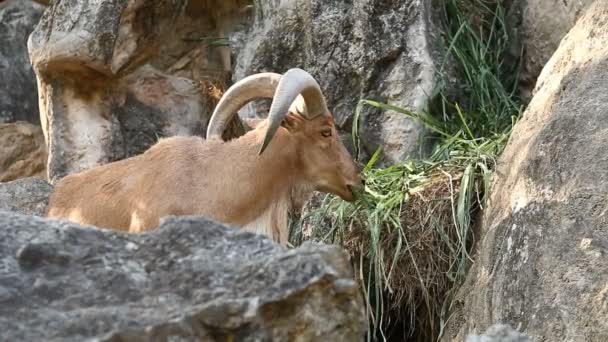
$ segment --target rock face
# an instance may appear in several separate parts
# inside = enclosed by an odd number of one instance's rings
[[[45,178],[46,148],[42,131],[39,127],[26,122],[17,122],[15,123],[0,123],[0,182],[6,182],[20,178],[33,176]]]
[[[306,244],[298,249],[288,250],[259,235],[217,225],[207,220],[188,217],[167,219],[159,230],[149,234],[129,235],[3,212],[0,216],[0,226],[4,238],[0,240],[0,256],[3,266],[0,270],[0,324],[5,339],[15,341],[53,340],[78,341],[93,339],[97,341],[290,341],[355,341],[363,338],[366,326],[362,300],[345,253],[336,246]]]
[[[310,0],[276,1],[257,1],[253,23],[249,30],[234,35],[236,53],[235,80],[254,73],[265,71],[283,72],[292,67],[300,67],[311,73],[318,81],[325,93],[330,109],[333,113],[340,128],[350,132],[356,105],[360,99],[374,99],[415,110],[426,110],[437,81],[435,73],[439,59],[437,55],[439,40],[430,1],[406,0],[395,1],[367,0],[344,1]],[[361,131],[362,147],[368,155],[374,152],[379,145],[384,145],[384,162],[396,162],[418,153],[426,133],[419,123],[402,114],[366,107],[362,113]],[[268,103],[249,105],[239,114],[243,117],[251,117],[268,110]]]
[[[511,0],[509,19],[509,25],[513,27],[521,45],[524,49],[522,68],[520,77],[524,86],[531,91],[543,67],[551,57],[558,47],[561,40],[574,25],[587,6],[596,0],[565,1],[561,0]],[[520,50],[518,46],[514,52],[519,54]]]
[[[4,183],[0,183],[0,210],[11,211],[27,215],[45,216],[49,197],[52,190],[52,186],[43,179],[33,178],[26,178]]]
[[[352,2],[311,0],[275,1],[256,1],[253,19],[249,19],[252,0],[137,1],[129,0],[98,2],[71,0],[57,0],[52,3],[29,38],[28,49],[36,74],[40,98],[41,124],[49,147],[48,177],[52,183],[65,175],[141,153],[163,136],[182,135],[203,135],[217,98],[209,95],[250,74],[263,71],[283,72],[292,67],[304,68],[316,77],[325,91],[331,108],[342,131],[350,132],[357,101],[362,98],[378,100],[414,110],[426,110],[436,85],[436,66],[440,61],[440,39],[431,0],[403,0],[392,2],[377,0],[359,0]],[[361,114],[360,136],[364,159],[382,145],[385,162],[396,162],[423,152],[427,133],[419,123],[399,113],[365,107]],[[224,42],[214,41],[236,27],[245,27],[232,36],[236,65],[231,80],[231,55]],[[244,128],[235,117],[226,138],[242,135]],[[251,105],[241,113],[243,118],[268,107]]]
[[[0,124],[22,120],[35,124],[39,124],[38,100],[35,76],[30,63],[27,48],[27,40],[42,14],[44,7],[28,0],[8,0],[0,4]]]
[[[222,68],[222,60],[210,45],[208,37],[216,37],[220,29],[219,18],[231,11],[221,6],[222,16],[210,10],[210,1],[165,0],[152,2],[128,0],[106,1],[55,0],[45,12],[28,41],[29,54],[36,74],[40,96],[41,123],[49,146],[48,176],[52,182],[65,175],[141,153],[163,136],[203,134],[214,105],[209,95],[205,76],[215,70],[216,78],[210,78],[220,86],[230,73]],[[241,2],[229,1],[235,7]],[[201,77],[193,80],[185,77]]]
[[[482,331],[495,321],[507,323],[538,341],[608,341],[608,262],[608,213],[606,198],[608,191],[608,159],[606,155],[608,123],[606,116],[608,109],[608,2],[596,1],[567,35],[539,77],[536,93],[522,119],[516,126],[498,166],[489,205],[485,214],[483,229],[476,248],[476,260],[459,295],[459,309],[449,327],[445,341],[461,341],[466,334]]]

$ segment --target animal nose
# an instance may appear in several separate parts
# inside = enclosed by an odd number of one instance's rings
[[[359,182],[348,185],[348,187],[351,192],[354,196],[354,197],[358,197],[365,192],[365,188],[363,180],[360,180]]]
[[[363,172],[365,165],[359,162],[357,162],[356,165],[356,169],[358,174],[361,174]]]

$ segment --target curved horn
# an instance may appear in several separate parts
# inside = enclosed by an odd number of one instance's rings
[[[222,134],[229,122],[239,109],[252,100],[256,98],[272,98],[281,78],[281,74],[268,72],[266,73],[260,73],[248,76],[232,85],[224,94],[218,103],[212,115],[207,128],[206,139],[217,138],[221,139]]]
[[[303,96],[307,109],[304,113],[310,119],[329,112],[322,92],[319,85],[313,77],[307,72],[298,68],[294,68],[287,71],[280,80],[274,96],[268,117],[269,122],[267,131],[261,148],[259,154],[262,154],[272,139],[293,102],[300,94]]]

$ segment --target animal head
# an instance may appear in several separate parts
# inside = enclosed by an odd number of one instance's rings
[[[263,120],[253,120],[248,123],[256,130],[265,131],[264,138],[260,143],[260,154],[272,152],[266,150],[279,130],[283,130],[282,135],[287,136],[297,147],[300,170],[309,184],[316,190],[335,194],[348,201],[352,201],[354,197],[353,191],[363,187],[358,167],[340,139],[331,113],[327,107],[325,99],[317,82],[312,76],[303,70],[295,68],[288,71],[283,75],[272,73],[261,73],[249,76],[236,83],[227,91],[219,102],[212,116],[207,131],[207,139],[220,139],[224,128],[240,108],[256,98],[273,98],[272,104],[267,118]]]

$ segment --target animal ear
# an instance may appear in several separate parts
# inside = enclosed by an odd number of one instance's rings
[[[289,131],[292,132],[299,129],[300,128],[303,121],[303,119],[300,115],[290,112],[285,115],[285,116],[281,124],[281,126],[285,128]]]
[[[243,123],[243,124],[247,129],[252,130],[256,129],[265,119],[257,118],[245,118],[241,120]]]

